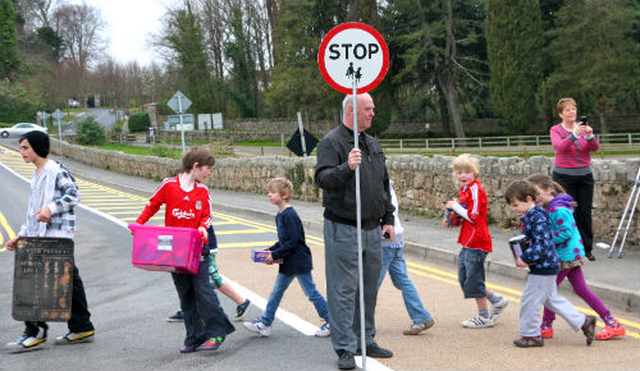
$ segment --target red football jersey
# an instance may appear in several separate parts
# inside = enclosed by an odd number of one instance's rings
[[[204,185],[197,182],[191,191],[185,192],[180,186],[179,176],[172,178],[166,178],[152,196],[135,223],[143,224],[147,222],[159,209],[165,203],[165,226],[191,228],[206,227],[211,223],[210,220],[211,209],[208,188]]]
[[[467,214],[472,223],[465,219],[463,220],[458,241],[463,247],[480,249],[488,252],[492,252],[492,240],[488,229],[487,214],[487,197],[483,186],[476,179],[467,186],[462,187],[459,194],[459,203],[466,206]]]

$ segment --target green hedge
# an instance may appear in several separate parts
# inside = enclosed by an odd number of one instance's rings
[[[140,112],[131,114],[129,118],[128,126],[130,132],[134,133],[135,132],[145,132],[150,125],[150,120],[149,116],[145,110],[144,112]]]

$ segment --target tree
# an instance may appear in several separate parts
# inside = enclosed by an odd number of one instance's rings
[[[207,55],[204,46],[204,39],[201,26],[198,22],[192,10],[190,1],[186,1],[185,8],[176,10],[174,15],[169,22],[164,37],[169,47],[175,54],[181,82],[184,88],[184,93],[192,100],[193,104],[191,111],[195,113],[202,112],[216,112],[220,110],[221,105],[213,93],[212,84]]]
[[[390,50],[391,62],[390,72],[387,78],[392,85],[390,102],[395,102],[394,115],[406,119],[418,118],[424,120],[438,111],[445,133],[449,133],[449,122],[452,126],[457,137],[465,136],[462,120],[463,107],[468,107],[466,111],[472,111],[472,103],[482,100],[486,90],[486,68],[484,53],[484,40],[482,36],[482,27],[484,19],[484,9],[481,1],[471,0],[454,2],[447,0],[436,2],[431,1],[396,0],[388,1],[382,12],[382,31],[387,37]],[[464,105],[459,104],[461,96],[465,101]]]
[[[488,0],[488,24],[486,34],[489,65],[491,76],[490,85],[493,107],[503,126],[511,132],[520,134],[536,124],[538,117],[538,111],[536,101],[536,95],[541,84],[542,76],[542,48],[543,44],[540,5],[538,0]]]
[[[81,120],[78,124],[77,135],[77,143],[84,145],[99,145],[105,142],[105,135],[103,127],[97,122],[93,116],[87,116]]]
[[[14,82],[20,66],[20,60],[18,55],[17,42],[17,34],[15,25],[16,13],[10,0],[0,0],[0,80],[7,79]]]
[[[558,35],[551,47],[557,63],[554,71],[545,82],[546,107],[555,107],[555,103],[560,97],[572,96],[577,100],[581,113],[596,113],[602,132],[608,132],[604,114],[619,112],[625,112],[634,108],[640,86],[640,68],[638,47],[633,38],[633,25],[637,18],[638,5],[631,0],[585,1],[581,0],[567,0],[566,5],[559,11],[557,24],[562,25],[558,30]]]
[[[78,5],[65,4],[57,8],[54,14],[54,28],[62,38],[65,44],[65,58],[71,63],[79,66],[81,69],[86,70],[90,63],[101,54],[104,48],[104,40],[101,33],[104,29],[105,23],[101,16],[99,9],[85,3]]]
[[[241,117],[256,117],[258,110],[258,89],[256,75],[256,63],[254,57],[255,48],[249,37],[248,30],[244,29],[244,23],[245,14],[241,8],[241,4],[237,3],[231,7],[231,17],[229,20],[231,35],[230,40],[225,43],[224,48],[227,59],[231,62],[229,91],[230,91],[232,99],[238,108]]]
[[[48,26],[37,28],[36,31],[39,40],[48,45],[51,50],[51,57],[53,61],[58,62],[60,58],[64,52],[64,41],[58,34],[54,29]]]
[[[317,61],[318,48],[323,37],[340,22],[344,21],[346,17],[346,5],[341,5],[340,0],[310,1],[283,0],[279,2],[279,14],[272,18],[277,19],[277,28],[274,32],[273,40],[278,40],[278,45],[274,45],[274,58],[275,64],[272,69],[272,81],[266,93],[267,103],[272,115],[279,117],[295,117],[297,110],[303,113],[305,122],[315,119],[337,118],[340,107],[342,96],[329,87],[323,79],[319,71]]]
[[[24,18],[29,28],[36,29],[42,27],[51,27],[53,22],[52,22],[54,11],[63,0],[15,0],[15,2],[19,11]]]

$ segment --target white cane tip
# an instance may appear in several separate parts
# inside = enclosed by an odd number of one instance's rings
[[[609,249],[610,247],[610,245],[602,242],[598,242],[600,243],[596,243],[596,246],[602,249]]]

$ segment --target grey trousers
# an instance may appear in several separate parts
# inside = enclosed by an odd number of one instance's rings
[[[556,279],[557,275],[537,275],[529,274],[527,280],[525,289],[522,295],[521,300],[519,323],[519,332],[522,337],[537,337],[541,335],[540,329],[541,321],[541,308],[545,306],[564,318],[575,331],[580,330],[586,319],[585,315],[577,311],[570,301],[565,298],[558,295],[557,290]]]
[[[334,350],[340,355],[344,350],[353,353],[359,348],[360,334],[360,322],[358,276],[358,259],[357,228],[349,225],[333,222],[325,218],[324,223],[325,260],[327,291],[327,298],[331,328],[331,339]],[[368,230],[362,230],[363,266],[365,317],[365,336],[367,346],[374,343],[374,337],[376,332],[374,318],[382,256],[381,239],[381,227]]]

